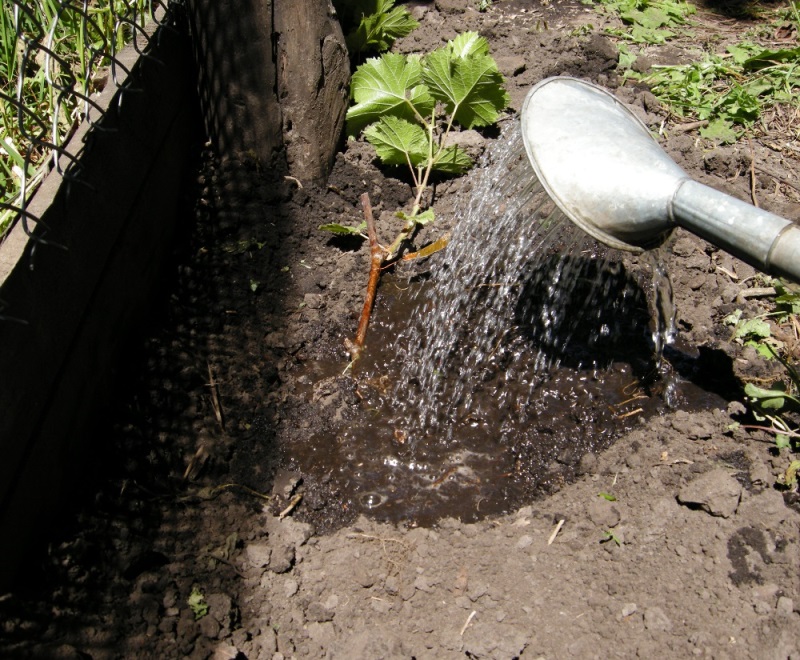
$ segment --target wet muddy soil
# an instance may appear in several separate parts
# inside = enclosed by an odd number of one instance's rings
[[[747,418],[740,394],[742,379],[770,379],[770,366],[735,341],[722,319],[736,308],[757,315],[759,302],[741,293],[757,283],[755,270],[680,230],[656,257],[666,263],[674,285],[677,334],[659,374],[652,353],[652,259],[607,255],[591,244],[576,252],[585,280],[605,277],[608,311],[601,323],[619,329],[603,354],[582,331],[532,384],[511,376],[538,355],[531,321],[541,312],[529,306],[472,388],[476,404],[413,438],[396,414],[395,382],[401,369],[392,341],[404,324],[418,322],[431,271],[447,252],[384,274],[363,363],[350,372],[344,341],[355,333],[369,266],[368,244],[319,232],[323,223],[359,224],[361,193],[369,193],[382,236],[395,234],[393,211],[411,203],[411,185],[402,173],[380,170],[363,142],[346,143],[326,185],[301,184],[246,158],[222,163],[208,149],[201,154],[194,189],[187,191],[187,232],[155,310],[150,332],[119,371],[117,405],[102,418],[74,500],[25,569],[16,591],[0,596],[0,656],[51,658],[468,658],[661,657],[800,658],[800,503],[773,487],[786,462],[768,435],[734,426]],[[499,131],[473,137],[475,155],[488,151],[511,126],[528,88],[548,75],[572,75],[608,86],[657,133],[668,116],[645,89],[621,86],[614,47],[600,31],[608,19],[575,2],[496,1],[483,13],[461,0],[410,3],[422,26],[395,46],[400,52],[425,51],[467,29],[485,35],[508,82],[512,106]],[[661,144],[693,178],[791,218],[800,216],[796,131],[730,147],[714,147],[691,132],[666,132]],[[421,246],[456,228],[481,175],[480,169],[461,179],[438,182],[435,191],[438,220],[417,238]],[[698,34],[740,30],[731,19],[703,10]],[[520,284],[520,299],[546,300],[541,275]],[[670,44],[670,58],[689,58],[697,43]],[[556,263],[538,262],[544,274]]]

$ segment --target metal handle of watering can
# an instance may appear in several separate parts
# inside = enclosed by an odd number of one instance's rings
[[[670,204],[670,216],[674,222],[766,273],[784,277],[800,282],[800,227],[791,221],[765,211],[690,179],[684,179],[677,188]]]

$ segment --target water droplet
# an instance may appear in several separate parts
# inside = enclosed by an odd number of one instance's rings
[[[362,506],[367,509],[374,509],[382,505],[388,500],[388,496],[375,492],[367,492],[369,493],[364,493],[359,496],[359,501]]]

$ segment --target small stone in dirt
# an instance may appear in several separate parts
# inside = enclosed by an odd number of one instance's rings
[[[771,614],[772,610],[772,606],[768,603],[764,601],[758,600],[753,605],[755,613],[764,616]]]
[[[649,57],[643,56],[638,56],[634,61],[631,67],[634,72],[641,73],[645,73],[651,69],[653,65],[653,61]]]
[[[297,581],[293,579],[287,579],[284,585],[284,594],[286,598],[290,598],[297,594],[299,589],[299,585]]]
[[[314,528],[312,525],[295,521],[290,518],[285,518],[281,520],[276,516],[269,516],[266,521],[266,529],[271,539],[279,539],[285,543],[297,547],[304,545],[314,534]]]
[[[602,498],[598,498],[591,502],[587,510],[587,514],[592,523],[599,527],[608,528],[612,528],[618,525],[621,519],[621,515],[618,509],[610,502]]]
[[[272,550],[267,544],[249,544],[245,550],[248,562],[255,568],[263,568],[269,566]]]
[[[270,562],[268,567],[270,571],[280,574],[288,571],[293,567],[295,556],[295,549],[293,545],[281,544],[272,551]]]
[[[660,607],[650,607],[644,611],[644,626],[649,630],[654,630],[668,632],[672,630],[672,622]]]
[[[778,598],[776,609],[777,616],[789,617],[794,612],[794,606],[793,599],[786,596],[782,596]]]
[[[675,241],[674,245],[672,247],[672,252],[676,255],[682,257],[690,257],[697,249],[697,245],[694,239],[687,236],[684,236]]]
[[[468,592],[468,596],[473,603],[488,593],[489,589],[486,584],[477,584],[470,587]]]
[[[524,57],[510,55],[512,56],[499,56],[495,58],[498,68],[505,77],[512,77],[521,74],[526,70],[527,64]]]
[[[477,158],[482,154],[486,147],[486,140],[481,134],[474,130],[462,130],[464,131],[454,132],[449,134],[444,142],[444,146],[457,146],[473,158]]]
[[[384,589],[388,595],[396,595],[399,590],[398,581],[396,576],[390,575],[385,580],[384,585]]]
[[[426,593],[433,593],[434,589],[433,585],[429,581],[427,577],[423,575],[419,575],[414,582],[414,587],[418,590],[422,591]]]
[[[701,419],[696,415],[691,415],[685,411],[677,411],[671,421],[672,427],[677,431],[683,433],[688,437],[694,439],[705,439],[710,438],[713,434],[713,429],[710,424]]]
[[[303,303],[306,308],[314,310],[321,309],[324,305],[324,299],[323,295],[319,294],[306,293],[304,296],[304,300]]]
[[[330,621],[334,618],[335,612],[320,602],[314,602],[309,605],[306,612],[306,616],[309,621],[320,623]]]
[[[578,475],[590,474],[596,470],[598,459],[596,455],[592,453],[586,453],[580,460],[578,467]]]
[[[638,608],[636,603],[626,603],[623,607],[621,613],[624,619],[628,617],[636,612]]]
[[[519,538],[516,544],[516,549],[524,549],[528,547],[532,544],[533,540],[530,535],[524,535]]]
[[[742,487],[728,471],[722,468],[718,468],[704,474],[694,480],[682,488],[678,494],[677,499],[681,504],[698,507],[714,516],[728,518],[735,513],[739,505],[742,491]]]
[[[269,629],[254,637],[251,643],[253,653],[248,657],[257,658],[265,658],[272,657],[277,652],[278,646],[276,634],[273,629]]]
[[[436,9],[445,14],[451,14],[462,13],[465,11],[464,7],[466,3],[461,0],[436,0],[435,5]]]
[[[199,620],[198,624],[202,635],[210,639],[214,639],[219,636],[221,628],[219,622],[210,616],[205,616]]]
[[[214,651],[210,660],[233,660],[238,657],[239,653],[238,649],[234,645],[227,641],[223,641],[214,648]]]

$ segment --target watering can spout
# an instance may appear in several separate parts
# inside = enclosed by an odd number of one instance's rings
[[[573,78],[557,77],[544,80],[530,90],[523,106],[521,120],[523,139],[529,159],[542,186],[567,217],[592,236],[612,247],[638,252],[661,244],[676,226],[683,227],[767,273],[800,281],[800,226],[692,180],[656,143],[646,126],[612,95],[599,87]]]

